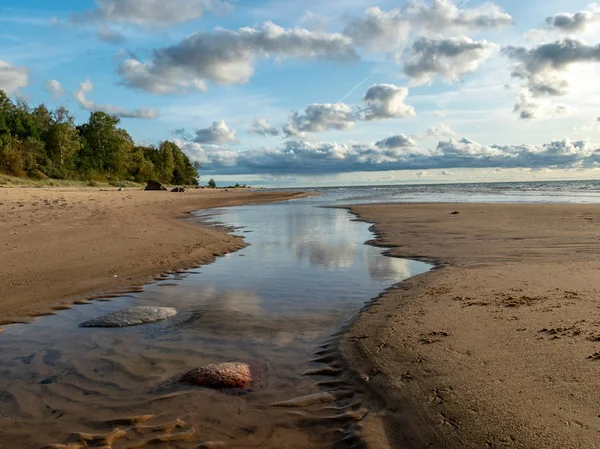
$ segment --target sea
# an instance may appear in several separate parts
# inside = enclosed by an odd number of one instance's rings
[[[383,202],[438,202],[459,203],[463,202],[482,203],[578,203],[589,204],[600,203],[600,180],[570,180],[565,181],[505,182],[483,183],[424,184],[406,185],[384,185],[325,187],[300,187],[299,190],[307,190],[321,192],[329,201],[337,203],[357,204]]]

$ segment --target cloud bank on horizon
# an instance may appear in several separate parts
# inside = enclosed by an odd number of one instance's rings
[[[327,4],[313,0],[281,3],[270,0],[228,2],[220,0],[85,0],[76,11],[34,0],[25,7],[15,0],[9,0],[0,9],[4,29],[0,54],[0,88],[10,95],[57,106],[73,101],[81,121],[88,112],[101,111],[126,119],[137,141],[152,142],[173,134],[177,143],[210,174],[228,176],[307,176],[324,174],[476,168],[496,177],[496,168],[520,168],[588,171],[600,166],[600,122],[598,116],[600,88],[594,81],[600,73],[600,4],[577,0],[552,2],[532,0],[525,9],[517,0],[502,1],[502,6],[489,1],[417,0],[343,1]]]

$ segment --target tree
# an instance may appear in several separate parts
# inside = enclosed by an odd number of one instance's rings
[[[74,168],[75,158],[82,146],[81,137],[74,123],[73,118],[65,107],[60,107],[52,113],[49,128],[46,134],[46,152],[48,160],[48,169],[43,171],[49,176],[67,178],[69,174]]]
[[[216,182],[211,178],[208,182],[208,187],[211,188],[216,188]]]
[[[160,158],[160,181],[169,184],[173,182],[173,173],[175,166],[174,153],[174,149],[178,149],[175,144],[169,141],[165,141],[160,144],[159,148]]]
[[[83,147],[79,154],[78,166],[81,171],[90,174],[95,173],[109,175],[113,175],[118,178],[126,175],[128,153],[132,150],[134,145],[131,136],[124,130],[118,127],[121,119],[102,112],[91,112],[88,122],[79,127],[79,132],[84,140]]]
[[[73,118],[64,106],[50,112],[43,103],[32,109],[22,98],[14,102],[0,89],[0,172],[18,176],[66,178],[118,180],[123,179],[142,182],[155,178],[165,183],[189,184],[198,185],[198,171],[200,167],[196,162],[192,163],[185,153],[172,141],[163,141],[157,146],[135,146],[132,138],[120,125],[120,118],[101,112],[93,112],[86,123],[76,126]]]

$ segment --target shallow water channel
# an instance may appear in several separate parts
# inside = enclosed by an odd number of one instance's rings
[[[323,390],[316,382],[334,383],[331,376],[303,376],[303,372],[324,366],[311,361],[322,344],[369,300],[394,283],[429,269],[424,263],[382,256],[382,250],[363,243],[373,238],[367,223],[357,222],[346,210],[318,207],[327,201],[313,199],[220,209],[199,213],[195,219],[223,223],[245,238],[251,246],[221,258],[214,263],[146,286],[143,292],[104,301],[95,301],[23,324],[8,326],[0,337],[0,448],[38,448],[51,444],[74,444],[60,447],[104,447],[125,448],[148,447],[190,448],[207,447],[251,447],[296,448],[331,447],[343,436],[344,421],[324,418],[342,416],[352,401],[294,409],[271,407],[272,403]],[[204,364],[231,361],[250,363],[256,378],[248,394],[236,395],[171,382],[178,375]],[[177,308],[179,315],[161,322],[127,328],[80,328],[81,322],[134,305],[168,306]]]

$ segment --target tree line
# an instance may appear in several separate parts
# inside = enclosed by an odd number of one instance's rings
[[[136,145],[127,131],[119,127],[120,118],[101,112],[92,112],[87,122],[77,126],[69,112],[64,106],[51,111],[42,104],[32,109],[24,100],[13,101],[0,89],[0,172],[18,177],[90,180],[146,182],[151,179],[170,184],[197,185],[199,164],[191,162],[176,144],[170,141],[164,141],[157,146]]]

